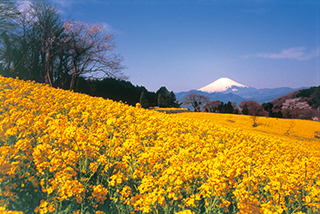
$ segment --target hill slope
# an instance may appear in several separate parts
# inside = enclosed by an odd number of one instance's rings
[[[44,212],[69,213],[73,211],[80,213],[129,213],[135,212],[154,213],[203,213],[212,208],[218,213],[248,213],[248,207],[258,213],[266,213],[272,210],[292,212],[320,213],[317,181],[320,179],[320,169],[319,145],[314,145],[309,142],[285,140],[218,125],[207,120],[190,119],[143,109],[104,99],[52,88],[46,85],[0,77],[0,183],[1,193],[0,210],[9,209],[23,211],[27,213]],[[285,203],[289,200],[296,203]]]
[[[293,92],[277,98],[271,101],[272,104],[273,102],[274,108],[278,108],[281,109],[282,105],[286,100],[291,99],[300,98],[302,102],[303,101],[306,101],[313,109],[317,109],[320,105],[320,86],[316,87],[312,87],[307,89],[303,89],[297,90]]]

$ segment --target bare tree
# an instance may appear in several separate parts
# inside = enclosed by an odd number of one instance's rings
[[[247,115],[251,115],[251,119],[253,120],[253,127],[257,127],[258,126],[257,121],[257,116],[262,116],[267,114],[267,113],[258,102],[251,100],[247,101],[245,101],[241,102],[239,106],[242,110],[242,113]]]
[[[263,110],[262,105],[261,106],[258,102],[251,100],[247,101],[245,101],[241,102],[239,106],[242,110],[242,113],[248,115],[256,116],[260,116],[265,115],[266,112]]]
[[[28,6],[24,5],[20,12],[16,8],[16,4],[14,0],[0,0],[0,70],[3,75],[8,76],[17,76],[24,79],[29,79],[49,84],[51,86],[60,87],[65,89],[76,90],[80,76],[86,78],[99,79],[107,76],[117,79],[126,79],[127,77],[122,73],[123,67],[121,64],[123,60],[120,55],[110,53],[115,47],[112,41],[113,35],[105,33],[100,25],[96,24],[87,24],[83,22],[71,21],[67,22],[62,21],[57,9],[45,0],[37,0],[25,1]],[[16,26],[9,28],[12,25]]]
[[[203,106],[203,110],[207,112],[219,112],[218,108],[221,103],[221,101],[217,100],[215,101],[213,101],[208,103]]]
[[[46,84],[52,86],[53,66],[53,58],[56,57],[55,52],[57,48],[61,45],[61,37],[63,33],[63,25],[61,21],[60,15],[58,14],[57,9],[53,6],[44,1],[40,0],[34,0],[30,6],[30,10],[29,12],[32,17],[33,24],[35,29],[39,32],[39,38],[41,42],[41,55],[40,53],[41,58],[40,75],[41,79],[43,79]]]
[[[183,103],[187,105],[191,104],[194,109],[195,112],[200,112],[202,106],[209,102],[209,98],[199,94],[195,93],[190,93],[184,98]]]
[[[14,68],[14,62],[13,64],[14,59],[12,49],[13,49],[12,44],[12,37],[14,33],[14,32],[18,26],[16,22],[15,21],[19,14],[15,1],[11,0],[0,0],[0,69],[1,73],[11,71],[13,66]]]
[[[11,0],[0,0],[0,34],[6,31],[11,31],[12,29],[10,28],[15,27],[16,24],[14,20],[20,12],[17,9],[17,7],[15,1]]]
[[[68,36],[68,48],[70,56],[71,69],[71,75],[70,90],[73,90],[75,87],[75,82],[80,75],[92,73],[96,76],[98,71],[105,76],[109,76],[119,78],[126,78],[120,71],[124,68],[121,66],[122,58],[118,55],[107,55],[108,52],[112,51],[115,47],[112,42],[113,36],[112,34],[108,34],[103,32],[103,28],[98,24],[88,24],[84,22],[74,21],[65,21],[64,24],[65,32]]]

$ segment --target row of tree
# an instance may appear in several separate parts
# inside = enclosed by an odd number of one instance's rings
[[[186,105],[191,105],[196,112],[202,111],[206,112],[225,113],[229,113],[236,114],[240,113],[245,115],[258,116],[265,116],[281,118],[287,118],[310,119],[319,120],[320,113],[320,109],[318,101],[319,97],[313,94],[317,93],[317,95],[320,91],[320,87],[314,87],[310,89],[301,90],[294,93],[295,95],[290,94],[277,99],[271,102],[260,104],[257,102],[252,100],[244,101],[240,103],[238,108],[236,103],[231,103],[230,101],[226,103],[219,101],[212,101],[210,102],[208,98],[202,95],[195,93],[189,93],[182,102]],[[306,97],[302,97],[301,93],[302,94],[309,94],[310,99],[306,99]],[[311,107],[310,104],[318,108],[316,109]],[[282,100],[280,104],[279,100]]]
[[[229,101],[226,103],[220,102],[222,101],[216,100],[218,101],[213,101],[208,103],[203,106],[203,111],[207,112],[224,113],[238,114],[239,112],[239,108],[238,110],[236,102],[232,103]]]
[[[111,99],[115,101],[120,101],[128,104],[134,106],[139,102],[142,106],[142,107],[146,108],[158,106],[163,107],[180,107],[181,103],[178,102],[175,95],[173,91],[169,92],[169,90],[164,86],[160,87],[156,92],[149,91],[143,86],[135,86],[129,81],[110,77],[101,79],[90,79],[82,77],[79,77],[78,86],[77,92],[83,93],[92,96],[101,97],[107,99]]]
[[[247,115],[257,116],[261,116],[266,115],[267,112],[263,109],[262,105],[261,105],[255,101],[250,100],[248,101],[244,101],[238,106],[241,108],[238,108],[236,102],[232,103],[229,101],[226,103],[222,102],[218,100],[210,102],[209,98],[203,95],[195,93],[190,93],[183,99],[183,104],[192,106],[195,112],[199,112],[202,111],[206,112],[223,113],[237,114],[241,113]]]
[[[112,53],[115,47],[113,41],[114,36],[104,32],[103,28],[98,24],[86,24],[88,23],[72,20],[63,20],[55,7],[43,0],[33,0],[27,8],[21,9],[16,1],[12,0],[0,0],[0,73],[5,76],[16,77],[27,80],[34,80],[38,82],[49,84],[51,86],[78,91],[80,77],[93,77],[97,78],[110,77],[121,79],[126,79],[122,72],[122,56]]]

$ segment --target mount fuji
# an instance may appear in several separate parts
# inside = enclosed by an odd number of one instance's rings
[[[287,87],[283,87],[271,89],[269,88],[262,89],[258,89],[244,85],[226,77],[222,77],[211,83],[200,88],[196,90],[191,90],[186,92],[182,92],[176,93],[177,100],[181,101],[190,93],[196,93],[201,94],[207,97],[212,101],[218,100],[225,103],[229,101],[235,102],[239,105],[242,101],[249,100],[253,100],[259,103],[263,103],[270,102],[275,99],[286,94],[300,89],[304,89],[306,87],[295,89]]]
[[[235,87],[244,88],[249,88],[248,86],[241,84],[228,78],[224,77],[223,77],[199,89],[197,90],[204,92],[210,93],[219,92],[223,92],[229,90],[227,89],[231,89],[233,91],[237,91],[239,90]]]

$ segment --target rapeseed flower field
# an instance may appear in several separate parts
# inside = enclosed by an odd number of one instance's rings
[[[273,136],[286,139],[289,138],[293,140],[318,141],[315,143],[320,143],[319,138],[314,137],[318,135],[317,132],[320,132],[320,124],[318,121],[314,121],[297,119],[290,119],[272,118],[259,116],[255,117],[256,126],[253,126],[254,122],[252,116],[232,114],[207,113],[203,112],[190,112],[188,113],[184,113],[178,114],[183,117],[187,117],[193,119],[199,119],[208,120],[216,124],[236,128],[240,128],[244,130],[256,133],[262,135]]]
[[[57,89],[33,82],[9,78],[0,77],[0,212],[5,213],[163,213],[189,213],[263,213],[267,214],[284,213],[320,213],[320,144],[293,138],[284,138],[230,126],[220,125],[213,120],[197,118],[189,118],[179,114],[173,115],[142,109],[139,104],[134,107],[118,102]]]

